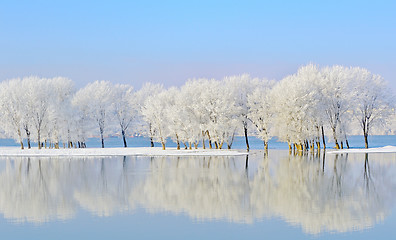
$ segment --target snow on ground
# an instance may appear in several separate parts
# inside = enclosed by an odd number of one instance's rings
[[[376,148],[360,149],[344,149],[331,151],[327,152],[331,154],[346,153],[396,153],[396,146],[387,146],[383,147]]]
[[[221,156],[225,156],[246,155],[247,153],[242,151],[232,150],[201,149],[185,150],[178,150],[174,148],[170,148],[162,151],[162,148],[152,148],[148,147],[136,148],[91,148],[69,149],[23,149],[23,150],[17,147],[0,147],[0,156],[127,156],[132,155],[155,156]]]

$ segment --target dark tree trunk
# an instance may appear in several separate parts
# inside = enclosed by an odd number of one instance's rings
[[[208,140],[210,149],[212,149],[212,143],[211,138],[209,132],[210,131],[206,131],[207,137],[208,135]]]
[[[37,133],[38,147],[38,149],[41,149],[42,145],[41,146],[40,135],[40,130],[38,130]]]
[[[104,148],[104,140],[103,133],[102,130],[100,134],[101,136],[101,147]]]
[[[324,132],[324,127],[323,126],[321,127],[322,135],[323,148],[326,149],[325,135]]]
[[[245,123],[244,128],[244,132],[246,144],[247,151],[251,150],[250,149],[248,140],[247,127]]]
[[[126,131],[122,130],[123,141],[125,149],[127,146],[126,137],[125,136],[125,132]]]
[[[336,129],[335,128],[331,129],[333,130],[333,138],[334,136],[335,145],[336,149],[340,149],[340,146],[337,139],[336,134]]]
[[[152,130],[151,123],[149,125],[150,139],[151,147],[154,147],[153,136]]]
[[[364,135],[365,147],[367,150],[368,146],[368,134],[366,133]]]

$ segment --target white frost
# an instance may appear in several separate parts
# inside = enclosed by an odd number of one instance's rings
[[[345,153],[396,153],[396,146],[387,146],[383,147],[376,148],[360,149],[346,149],[330,151],[328,153],[332,154]]]
[[[170,148],[166,150],[162,150],[161,148],[152,148],[148,147],[136,148],[91,148],[69,149],[26,149],[22,150],[17,147],[2,147],[0,150],[0,156],[129,156],[133,155],[156,156],[173,156],[177,155],[190,156],[228,156],[245,155],[248,153],[235,150],[202,149],[186,150],[178,150],[174,148]]]

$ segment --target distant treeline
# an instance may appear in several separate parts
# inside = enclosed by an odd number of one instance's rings
[[[221,80],[211,79],[190,79],[182,86],[165,89],[159,84],[146,83],[140,90],[135,91],[131,85],[113,84],[107,81],[96,81],[77,91],[72,80],[63,77],[51,78],[28,77],[3,81],[0,88],[0,111],[2,122],[1,127],[5,136],[15,139],[24,148],[24,141],[29,149],[32,141],[37,142],[39,148],[46,147],[85,147],[87,137],[100,135],[103,148],[105,136],[119,132],[123,137],[123,145],[127,148],[126,135],[137,134],[149,137],[153,147],[155,142],[160,142],[165,150],[166,140],[170,138],[177,143],[177,148],[231,148],[235,135],[245,135],[247,151],[249,149],[248,134],[255,135],[264,141],[264,148],[268,149],[268,141],[275,135],[280,140],[288,143],[290,149],[304,150],[325,147],[325,134],[335,142],[336,148],[349,147],[348,136],[353,124],[359,124],[367,149],[368,145],[368,137],[373,126],[383,127],[394,113],[394,103],[393,96],[383,78],[359,67],[335,66],[320,68],[312,63],[298,69],[297,73],[286,77],[280,81],[253,78],[246,74],[226,77]]]

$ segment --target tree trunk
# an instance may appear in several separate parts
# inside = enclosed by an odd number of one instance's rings
[[[27,140],[28,148],[29,150],[31,148],[30,139],[30,132],[27,127],[25,129],[24,127],[27,136]]]
[[[163,151],[164,149],[165,151],[165,144],[162,140],[161,142]]]
[[[18,131],[19,140],[21,147],[21,149],[24,149],[23,141],[21,136],[21,132],[19,128],[18,130],[17,133]]]
[[[101,147],[104,148],[104,139],[102,131],[100,135],[101,135]]]
[[[175,134],[176,136],[177,150],[180,150],[180,142],[178,136],[178,134]]]
[[[203,149],[206,149],[205,142],[205,136],[204,138],[205,135],[203,130],[202,133],[202,145]]]
[[[234,139],[235,135],[236,129],[235,129],[232,136],[231,142],[229,145],[227,142],[228,149],[231,149]]]
[[[126,139],[125,135],[125,132],[126,131],[122,130],[122,134],[124,146],[126,149],[127,145]]]
[[[244,128],[244,132],[246,144],[247,151],[251,150],[250,149],[249,145],[247,131],[247,127],[245,123]]]
[[[38,149],[41,149],[41,145],[40,136],[40,130],[38,130],[37,133],[38,145]]]
[[[366,133],[364,135],[365,147],[367,150],[368,146],[368,134]]]
[[[268,151],[268,142],[266,141],[264,141],[264,149],[267,153]],[[290,144],[289,146],[289,152],[291,149]]]
[[[151,124],[150,122],[149,127],[150,137],[150,141],[151,147],[154,147],[153,136]]]
[[[323,148],[326,149],[326,146],[325,137],[323,124],[321,128],[322,134],[322,136]]]
[[[210,149],[212,149],[212,143],[211,138],[209,132],[210,131],[206,131],[207,137],[208,135],[208,140]]]
[[[340,146],[337,139],[336,134],[336,129],[335,128],[331,129],[333,130],[333,135],[335,143],[335,147],[336,149],[340,149]]]

